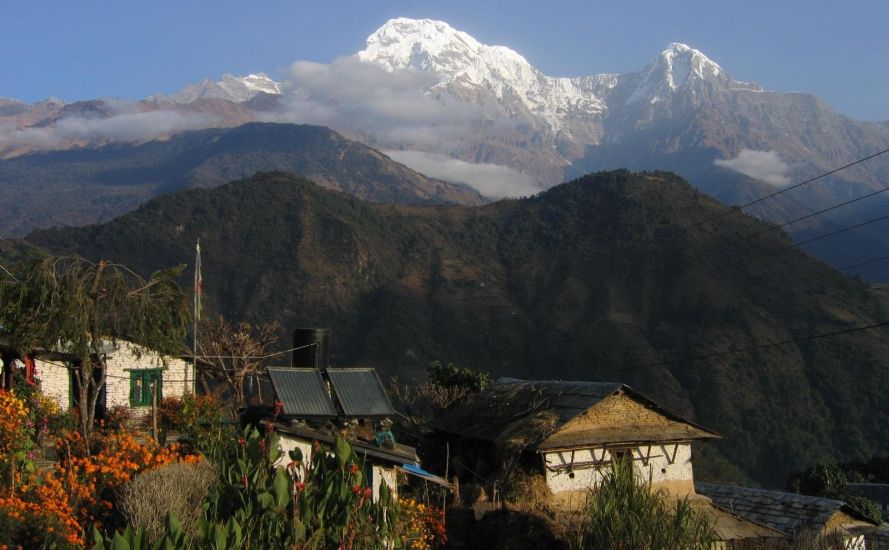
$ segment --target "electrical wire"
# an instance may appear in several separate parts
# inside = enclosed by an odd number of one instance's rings
[[[646,369],[686,362],[752,351],[817,340],[847,334],[889,326],[889,320],[869,325],[796,338],[763,344],[698,355],[688,356],[672,360],[657,362],[600,371],[606,373],[614,373]]]
[[[887,153],[889,153],[889,148],[887,148],[839,167],[835,168],[816,176],[767,195],[740,205],[734,206],[730,208],[726,211],[701,221],[693,223],[683,227],[683,229],[687,229],[715,221],[724,217],[738,212],[748,207],[762,202],[822,179],[829,176]]]

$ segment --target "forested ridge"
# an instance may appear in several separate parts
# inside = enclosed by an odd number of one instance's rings
[[[622,381],[724,435],[723,440],[703,445],[695,474],[702,479],[753,480],[769,486],[782,486],[788,473],[829,457],[856,461],[889,452],[889,414],[882,403],[889,387],[889,329],[853,330],[889,320],[887,298],[862,281],[850,279],[796,249],[782,231],[765,231],[769,226],[748,216],[735,214],[670,173],[614,171],[588,175],[527,199],[507,200],[479,207],[375,205],[284,173],[267,173],[212,189],[194,189],[161,197],[129,214],[102,225],[34,232],[27,241],[52,251],[113,259],[146,273],[160,267],[193,262],[195,240],[201,239],[206,307],[234,319],[279,321],[284,327],[323,326],[333,329],[333,363],[340,366],[372,365],[403,380],[420,379],[430,361],[438,359],[519,378]],[[851,330],[845,334],[814,339],[810,336]]]

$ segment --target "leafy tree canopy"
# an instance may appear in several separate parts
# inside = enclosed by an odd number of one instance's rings
[[[485,388],[491,384],[491,377],[489,372],[460,367],[453,363],[444,364],[439,361],[433,361],[428,368],[427,373],[429,381],[434,385],[447,389],[463,389],[469,391],[479,391]]]
[[[184,269],[184,265],[155,272],[146,280],[125,266],[102,260],[94,263],[77,257],[32,256],[12,266],[8,275],[0,281],[0,321],[11,344],[21,350],[51,350],[69,355],[76,366],[80,383],[81,429],[85,436],[90,432],[95,415],[96,402],[105,382],[104,342],[108,340],[125,339],[163,354],[180,353],[184,348],[188,313],[184,297],[175,280]],[[100,368],[99,376],[93,376],[96,365]]]

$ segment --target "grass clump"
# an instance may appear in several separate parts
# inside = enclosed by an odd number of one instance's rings
[[[663,491],[653,491],[649,483],[638,483],[634,476],[632,463],[626,461],[615,461],[612,470],[608,472],[599,487],[589,494],[585,507],[579,547],[585,550],[601,549],[624,550],[672,550],[680,548],[690,550],[708,550],[717,539],[710,519],[694,509],[688,499],[680,499],[673,505],[668,504]]]

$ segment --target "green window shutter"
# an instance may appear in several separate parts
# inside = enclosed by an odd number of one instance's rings
[[[138,371],[130,371],[130,406],[138,406],[142,404],[142,389],[143,383],[142,374]]]
[[[157,383],[157,397],[159,402],[162,398],[163,393],[162,376],[162,371],[158,370],[132,370],[130,373],[130,406],[150,406],[152,403],[152,385]]]

